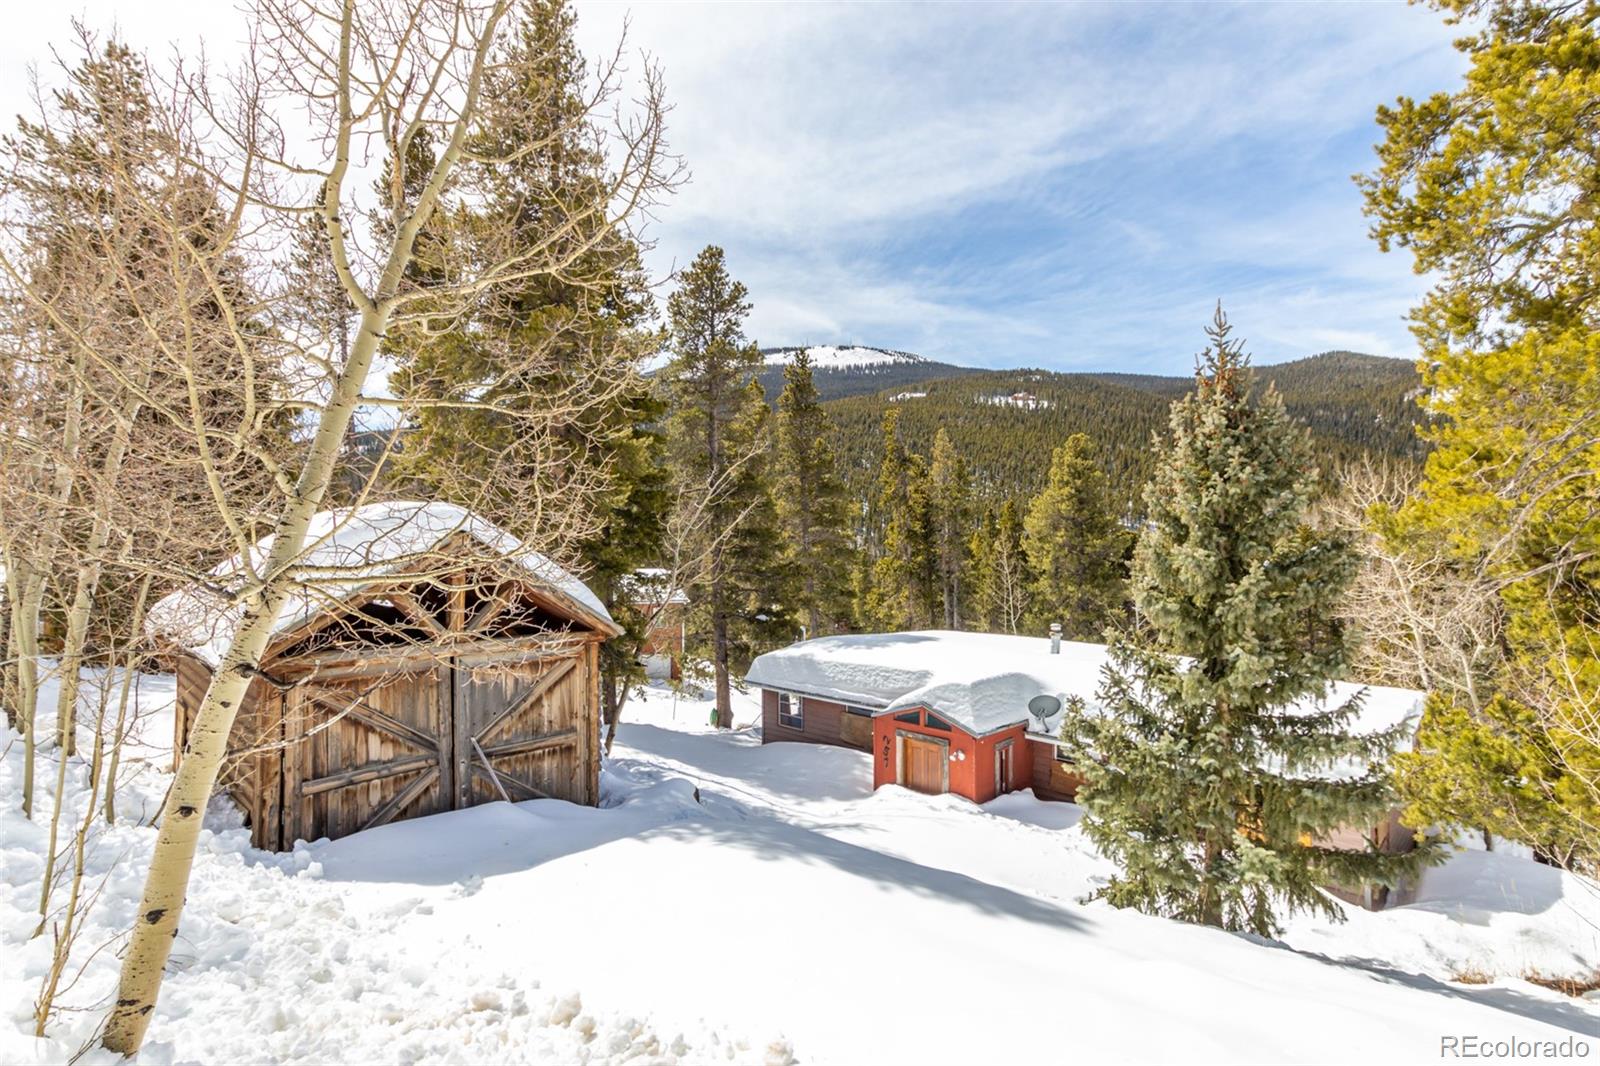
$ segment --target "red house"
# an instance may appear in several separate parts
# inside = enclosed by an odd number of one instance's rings
[[[844,745],[871,751],[875,787],[892,784],[927,793],[955,793],[981,804],[1005,792],[1031,788],[1040,798],[1071,800],[1080,781],[1056,744],[1062,704],[1079,697],[1093,709],[1106,655],[1106,646],[1041,638],[942,631],[917,632],[834,636],[806,641],[757,657],[746,679],[763,690],[763,743],[791,741]],[[1368,686],[1358,728],[1377,732],[1420,712],[1422,692]],[[1340,702],[1355,694],[1359,687],[1339,683],[1327,699]],[[1385,836],[1395,827],[1378,827]]]
[[[653,679],[680,680],[686,641],[686,619],[689,603],[687,593],[673,582],[671,572],[662,568],[641,568],[623,579],[622,590],[630,605],[649,621],[639,655],[647,676]]]

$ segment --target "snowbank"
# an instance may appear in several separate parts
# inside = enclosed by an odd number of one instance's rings
[[[333,603],[347,599],[378,578],[400,571],[457,534],[466,535],[490,551],[522,565],[543,585],[599,621],[615,625],[602,602],[580,580],[544,556],[525,547],[517,538],[459,506],[435,502],[397,501],[320,512],[311,519],[304,553],[293,570],[301,577],[275,623],[274,633],[290,630]],[[158,602],[150,611],[148,626],[215,667],[240,622],[241,608],[209,589],[197,586],[176,591]],[[209,575],[215,588],[235,588],[255,578],[275,539],[269,535],[254,548],[247,559],[237,555],[213,568]]]

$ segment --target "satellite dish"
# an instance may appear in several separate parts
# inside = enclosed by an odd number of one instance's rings
[[[1028,707],[1028,712],[1036,718],[1041,729],[1046,728],[1047,720],[1061,709],[1062,703],[1058,697],[1047,694],[1039,694],[1029,700]]]

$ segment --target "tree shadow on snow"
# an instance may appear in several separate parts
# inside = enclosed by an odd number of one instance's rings
[[[1493,1008],[1534,1021],[1569,1030],[1584,1036],[1593,1035],[1598,1020],[1593,1012],[1577,1004],[1555,1001],[1509,988],[1465,988],[1425,975],[1400,970],[1380,960],[1354,956],[1336,957],[1321,953],[1298,950],[1282,943],[1250,937],[1253,942],[1343,968],[1361,970],[1384,982]]]
[[[843,875],[829,905],[873,904],[900,892],[1061,929],[1082,929],[1085,923],[1066,907],[949,871],[923,865],[829,837],[822,832],[789,822],[763,808],[748,808],[722,793],[708,792],[697,801],[694,786],[681,778],[666,778],[629,790],[617,807],[591,808],[548,799],[515,804],[497,803],[401,822],[309,846],[327,881],[397,883],[439,886],[522,871],[623,840],[713,843],[720,853],[738,853],[756,862],[795,862],[827,867]],[[703,877],[693,865],[679,862],[639,870],[643,879]]]
[[[779,798],[802,801],[863,799],[873,792],[870,754],[855,749],[815,744],[762,744],[759,734],[749,730],[709,734],[684,732],[647,724],[622,723],[618,739],[629,748],[683,765],[687,773],[696,771],[732,782],[743,782]],[[630,761],[624,758],[615,761],[623,765]]]
[[[850,878],[839,883],[839,893],[826,897],[828,906],[883,905],[886,917],[895,913],[891,896],[903,893],[1063,930],[1085,930],[1087,922],[1067,907],[951,871],[923,865],[828,836],[824,832],[789,823],[763,811],[752,811],[740,822],[724,818],[669,824],[650,831],[644,837],[680,840],[709,839],[721,849],[736,850],[760,862],[796,862],[828,867]]]

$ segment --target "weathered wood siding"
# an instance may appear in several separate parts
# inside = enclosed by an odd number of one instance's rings
[[[1031,760],[1031,787],[1040,799],[1069,801],[1074,798],[1082,779],[1055,757],[1055,744],[1029,739],[1026,744]]]
[[[390,666],[382,674],[329,679],[309,678],[288,692],[286,723],[289,743],[282,764],[286,808],[282,836],[285,846],[297,839],[337,838],[376,824],[450,810],[450,705],[434,665],[422,662],[407,670]]]
[[[786,741],[828,744],[866,750],[871,745],[871,717],[850,715],[843,704],[809,697],[791,696],[793,701],[803,701],[802,730],[780,723],[778,715],[778,691],[763,690],[763,743]]]
[[[369,653],[341,650],[267,662],[263,669],[286,687],[283,691],[259,679],[250,686],[230,736],[229,757],[219,783],[245,811],[256,846],[281,851],[300,839],[334,838],[385,823],[503,799],[553,798],[591,805],[599,801],[599,652],[604,634],[576,632],[565,637],[475,643],[469,640],[448,648],[373,648]],[[208,667],[189,655],[176,657],[175,760],[180,754],[211,677]]]
[[[496,655],[460,655],[455,668],[456,733],[459,773],[457,778],[458,806],[498,800],[502,787],[511,799],[554,798],[589,804],[597,801],[596,717],[587,711],[596,698],[597,644],[584,642],[556,653],[531,654],[519,662],[508,662]]]
[[[282,796],[279,768],[283,735],[282,700],[277,691],[259,678],[250,684],[237,712],[229,737],[228,754],[219,773],[218,787],[232,795],[253,828],[253,838],[258,846],[274,848],[287,846],[280,841],[278,829]],[[173,768],[181,764],[189,733],[211,681],[211,668],[190,654],[178,653],[173,664],[176,683],[174,723]]]

